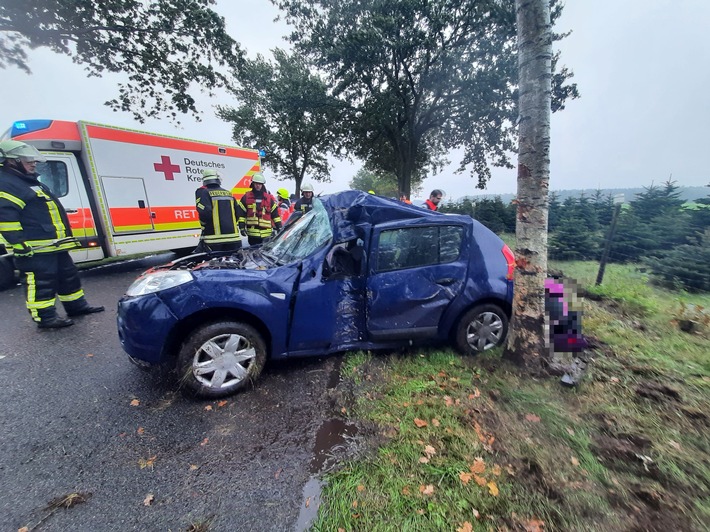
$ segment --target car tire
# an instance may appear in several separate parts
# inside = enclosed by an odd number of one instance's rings
[[[260,374],[266,362],[266,345],[261,335],[249,324],[231,321],[208,323],[199,327],[190,334],[182,345],[178,358],[178,371],[183,390],[195,396],[206,398],[218,398],[231,395],[253,384]]]
[[[455,340],[457,348],[465,355],[474,355],[502,344],[507,334],[509,321],[505,312],[495,304],[483,304],[475,307],[464,314],[457,327]]]

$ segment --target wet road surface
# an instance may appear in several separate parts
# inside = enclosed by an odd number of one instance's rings
[[[25,311],[23,286],[0,292],[0,449],[0,520],[4,531],[26,527],[44,531],[185,530],[192,526],[207,525],[209,531],[304,530],[315,515],[318,485],[312,474],[322,466],[321,456],[343,427],[332,424],[333,409],[328,392],[337,381],[339,357],[269,364],[254,388],[222,401],[198,401],[183,397],[174,378],[144,371],[130,364],[119,344],[116,331],[116,302],[139,272],[172,257],[166,256],[82,271],[82,281],[90,304],[106,306],[106,312],[76,319],[76,325],[60,330],[38,331]],[[78,492],[87,500],[70,508],[47,508],[51,501]]]

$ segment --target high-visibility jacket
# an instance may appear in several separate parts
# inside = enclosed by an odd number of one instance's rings
[[[240,228],[245,228],[247,235],[253,237],[266,238],[271,235],[274,227],[278,230],[281,228],[281,222],[276,201],[274,197],[267,191],[263,191],[263,195],[259,199],[254,193],[254,191],[247,191],[238,202],[240,210],[239,224]]]
[[[196,207],[202,228],[202,240],[208,244],[214,244],[241,241],[238,223],[239,207],[237,201],[231,193],[216,184],[210,184],[200,187],[195,191]]]
[[[289,217],[294,211],[294,207],[289,200],[279,200],[278,206],[278,210],[282,225],[285,224]]]
[[[424,207],[428,209],[433,211],[437,211],[438,209],[437,205],[430,201],[432,200],[427,199],[424,204]]]
[[[51,253],[69,250],[80,246],[78,241],[72,240],[56,245],[56,242],[73,236],[66,212],[58,199],[47,186],[39,181],[37,176],[23,174],[13,168],[0,167],[0,232],[16,253],[26,252],[25,245],[33,248],[34,253]]]
[[[305,197],[301,197],[296,203],[293,210],[300,211],[303,215],[313,209],[313,198],[307,199]]]

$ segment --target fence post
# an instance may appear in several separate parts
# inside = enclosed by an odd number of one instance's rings
[[[606,264],[609,256],[612,240],[615,233],[617,223],[621,208],[624,201],[624,194],[616,194],[613,199],[614,209],[611,223],[608,235],[600,262],[599,268],[595,284],[597,286],[601,284],[604,276]]]

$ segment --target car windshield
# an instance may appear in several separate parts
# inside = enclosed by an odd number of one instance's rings
[[[333,234],[328,213],[319,199],[313,198],[313,209],[292,223],[272,240],[263,245],[261,249],[262,255],[280,264],[284,264],[305,259],[331,239]]]

